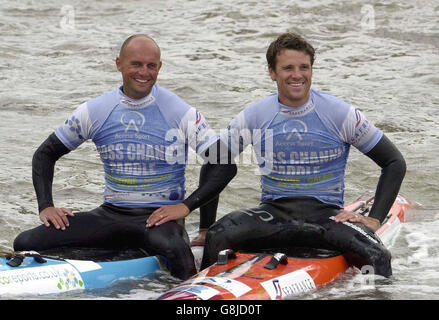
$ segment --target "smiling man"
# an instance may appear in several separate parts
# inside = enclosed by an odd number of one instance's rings
[[[185,172],[188,146],[208,161],[210,152],[215,154],[220,145],[218,138],[205,119],[199,112],[176,95],[156,83],[161,66],[160,49],[153,39],[143,34],[129,37],[123,44],[116,60],[117,69],[121,72],[123,81],[122,86],[84,103],[75,109],[70,116],[35,152],[32,164],[34,185],[37,196],[40,218],[44,225],[20,233],[14,241],[14,250],[42,250],[64,247],[144,248],[150,255],[162,255],[168,259],[171,274],[181,279],[186,279],[195,273],[194,257],[187,241],[187,235],[182,222],[190,212],[217,195],[236,174],[236,165],[220,165],[214,157],[215,163],[206,163],[201,171],[203,183],[189,197],[185,198]],[[104,203],[94,210],[73,213],[71,209],[55,207],[52,196],[52,186],[55,162],[62,156],[75,149],[88,139],[93,141],[103,164],[105,175]]]
[[[298,107],[306,103],[310,97],[310,91],[312,80],[312,64],[310,55],[312,51],[309,47],[310,54],[306,51],[288,50],[283,50],[277,55],[276,60],[270,63],[269,68],[269,72],[272,80],[277,82],[279,101],[286,106],[294,107]]]
[[[140,99],[150,93],[154,84],[156,83],[159,72],[162,65],[160,48],[157,45],[154,40],[146,36],[143,37],[135,36],[127,39],[121,47],[119,57],[116,58],[116,64],[117,68],[122,74],[124,86],[123,87],[123,92],[129,97],[133,99]]]
[[[333,249],[359,257],[361,263],[373,266],[376,274],[388,277],[392,274],[390,253],[381,243],[374,233],[385,218],[396,197],[405,174],[405,162],[401,154],[380,129],[376,128],[357,108],[327,93],[311,89],[315,49],[304,39],[295,33],[284,33],[269,45],[266,56],[270,78],[277,83],[277,92],[247,107],[231,121],[226,134],[220,136],[224,143],[229,143],[233,155],[238,155],[249,144],[253,145],[261,171],[261,203],[258,207],[234,211],[219,220],[208,229],[202,267],[206,267],[215,262],[218,254],[222,249],[248,250],[252,252],[267,248],[314,247]],[[351,144],[374,161],[382,168],[376,191],[375,200],[368,217],[344,210],[344,178],[349,151]],[[205,209],[201,219],[210,220],[216,215],[215,206],[211,203]]]

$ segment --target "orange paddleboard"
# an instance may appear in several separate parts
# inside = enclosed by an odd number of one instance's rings
[[[215,264],[201,271],[193,277],[160,296],[158,300],[217,300],[221,299],[234,300],[278,300],[293,296],[313,290],[335,280],[351,266],[342,254],[334,251],[314,249],[308,249],[308,252],[292,256],[288,256],[282,253],[255,253],[233,252],[227,249],[220,253],[220,260]],[[405,222],[405,214],[412,205],[406,197],[399,194],[386,219],[376,233],[386,246],[395,238],[401,223]],[[369,206],[373,203],[373,198],[368,199],[361,197],[357,200],[344,208],[357,211],[363,214],[367,214]]]

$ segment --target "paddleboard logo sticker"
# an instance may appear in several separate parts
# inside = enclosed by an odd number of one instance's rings
[[[82,288],[84,287],[84,283],[81,278],[76,276],[76,274],[71,272],[69,269],[65,269],[62,275],[59,279],[57,286],[59,290],[65,290],[67,291],[76,288]]]
[[[275,300],[303,293],[316,289],[315,283],[311,277],[306,271],[302,270],[298,270],[272,279],[261,283],[264,288],[272,300]]]
[[[308,132],[308,130],[307,126],[303,121],[299,120],[289,120],[284,123],[284,124],[282,128],[282,131],[285,135],[285,140],[288,141],[293,140],[297,140],[301,141],[303,139],[302,134]]]
[[[64,264],[36,267],[12,269],[10,270],[2,271],[0,279],[0,296],[5,295],[41,294],[52,294],[58,292],[62,292],[74,290],[84,290],[85,286],[84,282],[79,273],[73,266]]]
[[[139,133],[139,127],[142,127],[145,123],[145,119],[144,115],[139,112],[135,111],[128,111],[130,112],[123,113],[120,121],[123,126],[125,126],[125,133],[131,130],[133,130]]]
[[[202,300],[208,300],[214,296],[219,294],[221,292],[217,290],[207,286],[199,285],[184,285],[186,286],[182,286],[172,289],[174,290],[171,290],[176,292],[181,291],[189,293],[195,295]]]
[[[279,281],[280,280],[276,279],[271,282],[273,283],[275,290],[276,293],[275,300],[279,300],[282,299],[282,290],[280,286]]]
[[[74,116],[72,116],[71,119],[67,119],[64,124],[68,126],[70,131],[75,132],[81,140],[84,140],[84,138],[81,134],[81,130],[82,130],[80,122],[80,120]]]
[[[243,295],[251,290],[251,287],[250,287],[243,283],[239,281],[233,279],[218,277],[200,277],[202,278],[197,278],[191,281],[193,284],[200,283],[204,283],[214,285],[222,288],[232,293],[235,297],[239,297]]]

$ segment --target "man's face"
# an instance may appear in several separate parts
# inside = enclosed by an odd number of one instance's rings
[[[122,73],[123,83],[123,92],[129,97],[135,99],[139,99],[147,96],[150,92],[157,79],[158,74],[162,64],[160,60],[160,50],[154,42],[144,37],[137,37],[130,41],[123,51],[121,57],[116,58],[116,63],[118,70]]]
[[[281,103],[287,106],[296,107],[303,105],[309,99],[311,83],[312,83],[312,72],[311,59],[309,55],[302,51],[284,49],[277,55],[275,71],[269,66],[269,72],[273,81],[276,81],[278,89],[279,99]]]

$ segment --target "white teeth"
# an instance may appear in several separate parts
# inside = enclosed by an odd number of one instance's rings
[[[303,82],[299,83],[289,83],[289,85],[293,86],[298,87],[304,84],[303,83]]]
[[[148,80],[136,79],[135,80],[139,82],[144,83],[148,82]]]

